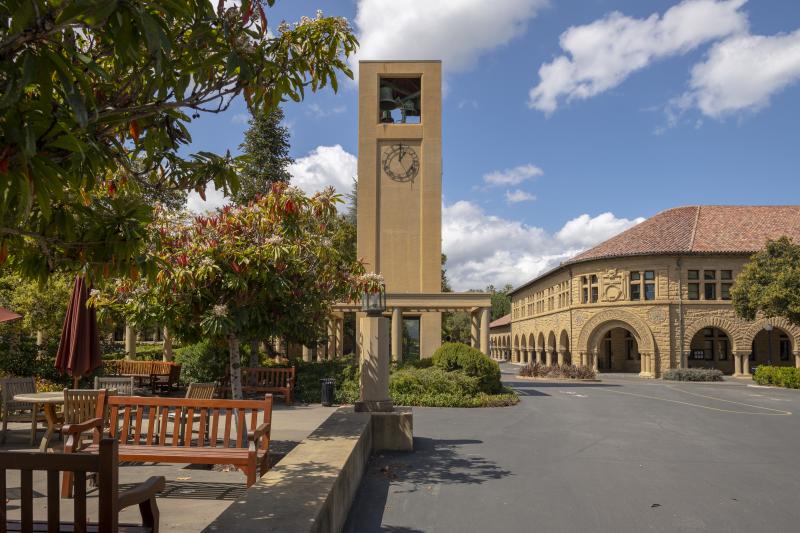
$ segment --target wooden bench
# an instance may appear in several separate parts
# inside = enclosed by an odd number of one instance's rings
[[[155,395],[157,389],[165,390],[177,386],[180,375],[181,365],[171,362],[148,360],[133,360],[119,359],[121,360],[109,361],[106,365],[106,371],[116,376],[135,378],[140,386],[147,382]]]
[[[113,439],[102,439],[98,446],[98,453],[69,455],[37,452],[0,452],[0,479],[2,490],[0,497],[0,531],[41,531],[158,532],[159,514],[155,495],[164,489],[165,477],[152,477],[140,485],[120,493],[118,489],[118,442]],[[74,521],[62,522],[60,516],[59,472],[72,473],[75,480]],[[47,471],[47,521],[35,521],[33,517],[34,506],[41,507],[41,503],[34,501],[33,471]],[[20,520],[8,520],[7,500],[9,491],[6,479],[6,470],[20,470]],[[98,505],[99,516],[97,523],[89,523],[87,518],[86,477],[89,472],[96,472],[99,490]],[[140,525],[118,523],[119,510],[138,504],[142,520]]]
[[[280,368],[276,367],[250,367],[248,368],[241,368],[242,384],[243,393],[275,393],[283,395],[286,405],[291,405],[293,400],[293,394],[296,382],[295,367]],[[230,375],[228,371],[223,382],[221,389],[226,396],[230,396]]]
[[[128,396],[110,396],[107,402],[109,414],[108,424],[110,436],[119,441],[119,460],[126,461],[196,464],[232,464],[245,473],[248,488],[256,482],[258,474],[266,473],[271,425],[272,395],[267,395],[261,400],[196,399]],[[95,452],[103,429],[103,420],[100,416],[89,421],[64,427],[63,432],[67,437],[64,447],[64,454]],[[90,430],[94,432],[93,444],[81,448],[80,434]],[[258,415],[263,411],[263,422],[258,425]],[[65,497],[69,486],[65,484]]]

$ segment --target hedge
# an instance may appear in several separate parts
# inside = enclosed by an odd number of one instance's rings
[[[754,380],[761,385],[773,385],[787,388],[800,389],[800,369],[793,367],[786,367],[759,365],[754,375]]]
[[[478,350],[462,343],[444,343],[432,356],[433,366],[449,372],[457,370],[463,371],[467,375],[477,378],[480,391],[489,394],[497,393],[502,390],[499,365]]]
[[[671,369],[664,372],[663,379],[673,381],[713,382],[723,381],[723,374],[720,370],[714,369],[692,368],[685,368],[683,369]]]

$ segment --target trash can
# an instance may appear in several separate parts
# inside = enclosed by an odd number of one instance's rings
[[[320,380],[321,386],[321,401],[322,405],[328,407],[333,405],[334,401],[335,379],[331,378],[325,378]]]

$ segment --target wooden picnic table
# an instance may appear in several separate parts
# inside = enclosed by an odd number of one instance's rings
[[[47,428],[39,447],[39,451],[46,452],[49,446],[50,440],[55,432],[60,421],[56,412],[56,406],[64,404],[64,396],[63,392],[39,392],[37,393],[26,393],[18,394],[13,397],[15,401],[42,405],[45,415],[47,423]]]

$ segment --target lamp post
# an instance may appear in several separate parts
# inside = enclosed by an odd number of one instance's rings
[[[769,323],[765,325],[763,329],[768,332],[768,359],[767,364],[771,366],[771,333],[773,329],[773,325]]]
[[[361,357],[360,362],[361,375],[360,380],[360,397],[355,406],[355,411],[380,412],[393,412],[393,405],[389,396],[390,350],[389,341],[389,320],[383,316],[386,309],[386,295],[384,286],[381,282],[378,287],[370,287],[363,293],[362,298],[361,310],[367,316],[361,317],[359,341]]]

